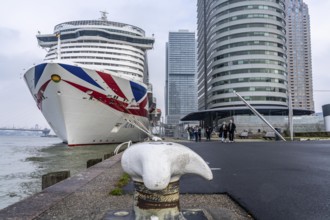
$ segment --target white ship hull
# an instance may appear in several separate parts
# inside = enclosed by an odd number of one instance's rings
[[[51,127],[58,136],[70,146],[96,144],[119,143],[131,140],[132,142],[140,141],[146,138],[146,134],[136,127],[125,121],[129,119],[137,121],[142,126],[148,128],[148,112],[147,89],[143,83],[126,79],[114,74],[102,72],[95,70],[86,68],[73,63],[66,63],[56,60],[37,65],[31,68],[25,73],[24,77],[29,89],[41,111]]]

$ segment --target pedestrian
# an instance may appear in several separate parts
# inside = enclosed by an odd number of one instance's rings
[[[211,136],[213,131],[212,127],[208,126],[210,127],[207,127],[207,139],[210,140],[211,140]]]
[[[194,137],[194,129],[195,128],[191,127],[189,129],[190,140],[193,141]]]
[[[231,119],[228,125],[229,141],[230,142],[234,142],[234,137],[236,129],[236,125],[235,124]]]
[[[201,127],[198,127],[198,140],[201,141]]]
[[[198,138],[199,140],[198,135],[198,126],[195,126],[194,130],[195,142],[198,142]]]
[[[219,137],[220,137],[222,142],[227,142],[227,138],[228,128],[226,122],[222,122],[224,123],[220,126],[219,133]]]
[[[210,140],[210,138],[211,132],[209,127],[206,127],[205,131],[206,135],[206,139],[209,140]]]
[[[187,133],[187,137],[188,141],[191,140],[190,128],[189,124],[188,127],[186,129]]]

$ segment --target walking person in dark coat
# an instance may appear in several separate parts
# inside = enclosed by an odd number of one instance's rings
[[[210,127],[206,127],[205,131],[206,135],[206,139],[209,140],[210,140],[211,134],[211,128]]]
[[[231,120],[230,121],[228,125],[229,141],[230,142],[234,142],[234,138],[236,127],[235,123]]]
[[[192,141],[194,140],[194,128],[192,127],[190,127],[189,132],[191,142]]]
[[[198,126],[195,126],[194,131],[195,140],[197,143],[199,139],[198,134]]]

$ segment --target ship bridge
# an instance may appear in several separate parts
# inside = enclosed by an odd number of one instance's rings
[[[65,42],[67,40],[77,40],[86,38],[96,38],[113,41],[125,42],[125,44],[130,44],[130,45],[145,49],[152,49],[154,42],[154,38],[143,37],[139,36],[134,36],[126,34],[118,33],[113,33],[106,29],[94,29],[88,28],[90,29],[79,29],[71,31],[61,33],[59,37],[61,41]],[[44,35],[37,35],[38,42],[41,47],[51,47],[56,45],[58,40],[57,34],[48,34]]]

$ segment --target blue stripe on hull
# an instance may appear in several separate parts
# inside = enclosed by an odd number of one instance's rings
[[[82,68],[70,65],[62,64],[58,64],[69,72],[83,80],[103,90],[104,90],[101,86],[90,77]]]
[[[133,94],[135,99],[137,102],[141,100],[145,95],[147,91],[148,90],[144,87],[134,82],[130,81],[130,84],[132,91]]]
[[[47,64],[48,63],[45,63],[35,66],[34,73],[34,86],[36,87],[37,84],[42,75],[45,68]]]

